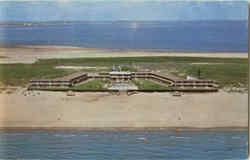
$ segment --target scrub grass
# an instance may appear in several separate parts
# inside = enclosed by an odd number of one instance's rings
[[[166,86],[162,84],[160,84],[151,80],[133,80],[133,83],[137,86],[139,90],[167,90],[170,89]]]
[[[150,70],[166,70],[176,75],[182,76],[184,77],[188,75],[197,76],[198,69],[200,68],[201,78],[205,79],[209,79],[216,80],[222,88],[223,87],[228,86],[243,87],[247,88],[248,84],[248,59],[234,58],[210,58],[188,57],[163,57],[121,57],[89,58],[60,59],[46,59],[40,60],[33,64],[0,64],[0,83],[4,85],[19,86],[25,86],[31,79],[40,78],[51,78],[60,77],[80,70],[58,69],[54,68],[59,65],[72,66],[104,66],[110,68],[104,71],[111,71],[112,65],[121,65],[124,71],[138,71],[137,67],[142,68],[149,67]],[[90,69],[86,70],[82,70],[80,71],[93,72],[98,72],[100,71],[95,69],[93,70]]]
[[[100,80],[89,80],[91,81],[87,81],[87,82],[73,87],[72,89],[83,90],[104,90],[106,89],[102,86],[104,85],[106,81]]]
[[[198,77],[198,70],[200,70],[200,77],[203,79],[209,79],[216,80],[220,87],[228,87],[226,86],[235,87],[240,87],[247,88],[248,84],[248,64],[244,64],[231,63],[227,64],[223,64],[203,65],[190,65],[187,67],[179,71],[181,73],[185,73],[185,75],[190,75]]]

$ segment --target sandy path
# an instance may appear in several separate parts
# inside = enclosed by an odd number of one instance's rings
[[[40,95],[32,96],[24,96],[19,93],[9,94],[0,94],[0,127],[196,127],[200,128],[221,127],[247,127],[248,123],[248,94],[228,93],[222,91],[218,93],[196,94],[186,94],[181,97],[174,97],[169,93],[142,93],[131,96],[124,95],[120,96],[111,95],[107,93],[78,93],[73,97],[67,97],[65,93],[45,92],[40,92]]]
[[[39,59],[62,58],[67,58],[100,57],[128,57],[151,56],[168,56],[191,57],[205,57],[238,58],[248,58],[248,53],[213,53],[205,52],[201,53],[187,52],[178,52],[164,51],[166,52],[160,51],[128,51],[116,51],[112,50],[94,49],[89,49],[76,47],[58,46],[17,46],[13,47],[0,47],[0,63],[33,63]]]

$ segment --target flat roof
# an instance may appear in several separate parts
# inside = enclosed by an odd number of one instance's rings
[[[41,79],[34,79],[30,81],[47,81],[45,82],[50,81],[69,81],[80,76],[87,75],[87,73],[79,72],[75,73],[72,73],[72,74],[61,77],[55,78]]]
[[[109,74],[110,74],[113,75],[111,74],[118,75],[129,75],[133,73],[129,72],[122,72],[112,71],[114,72],[109,72]]]

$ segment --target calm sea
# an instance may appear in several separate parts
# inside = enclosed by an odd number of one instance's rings
[[[56,159],[60,160],[65,158],[74,160],[78,159],[93,160],[113,160],[111,159],[120,160],[154,160],[177,159],[221,160],[226,159],[247,159],[247,147],[248,135],[247,131],[197,131],[193,132],[189,131],[182,132],[160,131],[99,131],[48,131],[43,130],[39,131],[0,131],[0,159]]]
[[[188,22],[178,21],[164,21],[152,22],[148,21],[144,22],[132,21],[125,21],[123,22],[86,22],[78,24],[64,24],[42,25],[36,25],[26,26],[22,25],[8,26],[0,26],[0,44],[25,44],[29,45],[33,44],[38,45],[62,45],[77,46],[89,48],[120,49],[135,49],[152,50],[199,51],[219,51],[223,52],[227,51],[238,52],[248,52],[248,21],[192,21]]]

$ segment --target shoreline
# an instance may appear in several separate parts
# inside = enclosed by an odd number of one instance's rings
[[[220,54],[226,53],[235,54],[248,54],[248,52],[246,51],[211,51],[207,50],[202,51],[196,50],[179,50],[161,49],[118,49],[96,48],[88,48],[79,46],[63,45],[34,45],[18,44],[14,44],[6,45],[0,44],[0,48],[4,48],[8,49],[12,48],[27,49],[62,49],[81,50],[85,50],[89,51],[94,50],[92,51],[115,52],[125,52],[123,53],[130,52],[139,52],[143,53],[147,52],[152,53],[150,52],[163,53],[192,53],[197,54],[201,53]]]
[[[90,132],[94,131],[103,132],[117,132],[115,131],[122,132],[129,132],[146,131],[150,132],[159,131],[181,132],[198,131],[214,131],[218,132],[229,131],[248,131],[248,127],[241,127],[233,126],[231,127],[218,127],[206,128],[186,127],[0,127],[0,132],[3,131],[49,131],[83,131]]]
[[[69,46],[58,46],[50,45],[52,46],[44,45],[18,45],[14,46],[4,47],[0,45],[0,64],[21,63],[30,64],[34,63],[40,59],[56,59],[60,58],[60,59],[83,58],[93,58],[116,57],[190,57],[213,58],[239,58],[248,59],[248,52],[212,52],[182,51],[173,51],[167,50],[169,51],[145,50],[119,50],[105,49],[89,48],[85,48]]]

